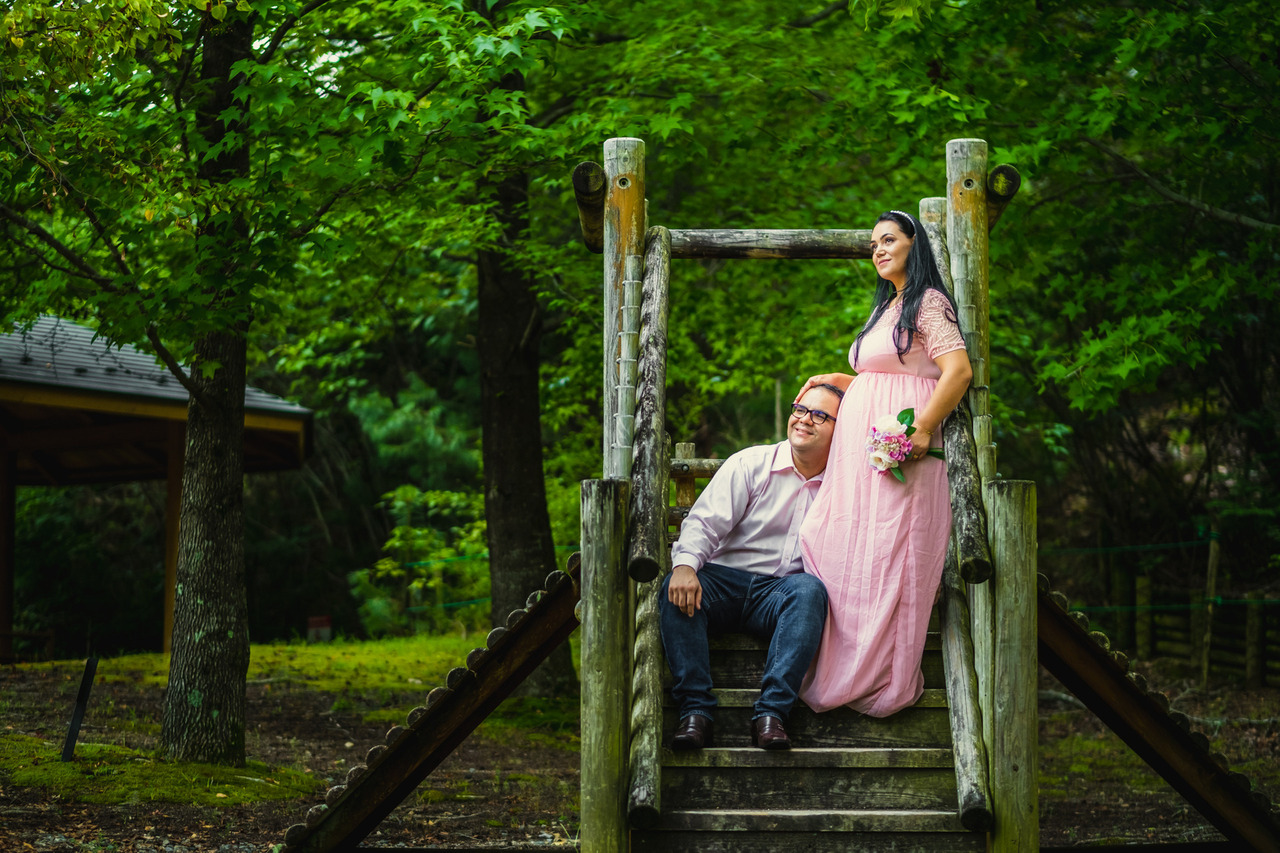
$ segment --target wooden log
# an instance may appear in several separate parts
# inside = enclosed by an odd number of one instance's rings
[[[953,534],[959,549],[959,575],[969,583],[983,583],[992,575],[992,563],[988,540],[987,514],[982,502],[981,481],[974,440],[969,430],[970,416],[967,402],[962,399],[956,409],[943,423],[943,438],[952,511]]]
[[[1265,658],[1265,646],[1263,626],[1264,617],[1261,603],[1262,593],[1255,591],[1251,591],[1246,594],[1246,599],[1250,602],[1246,605],[1245,622],[1245,676],[1246,686],[1250,689],[1258,689],[1265,686],[1264,662]]]
[[[948,142],[946,149],[948,192],[946,231],[955,298],[967,318],[971,318],[971,331],[975,339],[970,354],[971,361],[988,365],[990,360],[989,322],[987,196],[986,183],[987,143],[979,139],[955,139]],[[975,431],[980,469],[984,482],[995,476],[995,449]],[[970,401],[975,421],[990,414],[988,406],[971,391]],[[975,389],[986,385],[985,374],[982,381],[973,383]]]
[[[870,259],[871,230],[864,229],[796,230],[732,229],[673,229],[671,233],[672,257],[685,259],[708,258],[780,259]]]
[[[994,168],[987,177],[986,185],[987,189],[988,208],[987,231],[991,231],[1009,203],[1019,190],[1021,183],[1021,177],[1016,168],[1008,164],[1002,164]]]
[[[625,522],[629,487],[626,480],[589,480],[582,482],[581,530],[582,558],[581,693],[581,845],[584,850],[618,853],[627,851],[628,748],[633,620],[630,607],[630,586],[624,569]]]
[[[658,581],[670,571],[668,551],[658,564],[659,571],[653,582],[636,586],[636,633],[632,684],[633,694],[630,761],[631,773],[628,801],[628,818],[631,826],[639,829],[655,827],[660,820],[662,780],[661,744],[663,729],[663,713],[665,661],[659,623],[659,597],[661,585]],[[666,483],[665,477],[662,482],[664,496]]]
[[[670,475],[678,480],[694,478],[710,478],[723,466],[725,459],[692,458],[695,446],[693,443],[681,443],[676,445],[677,451],[676,455],[671,461]],[[696,497],[696,490],[689,498],[691,504]],[[677,505],[685,505],[677,496]],[[687,457],[678,455],[685,452],[689,453]]]
[[[952,734],[959,816],[966,830],[984,832],[990,830],[993,820],[986,748],[982,736],[982,716],[978,699],[978,685],[974,662],[968,601],[956,557],[956,543],[954,536],[948,547],[940,598],[942,653]]]
[[[665,428],[667,328],[670,241],[667,228],[650,228],[645,266],[639,381],[636,415],[635,461],[632,467],[633,481],[630,521],[631,537],[627,564],[630,576],[637,582],[652,581],[660,572],[662,556],[667,550],[667,516],[669,463],[664,456]]]
[[[576,199],[583,242],[587,249],[596,254],[603,253],[604,243],[603,226],[607,179],[604,168],[593,161],[585,161],[576,166],[572,174],[572,182]]]
[[[1036,851],[1039,844],[1037,658],[1036,519],[1036,486],[1031,481],[993,480],[984,485],[984,498],[990,514],[993,558],[997,569],[991,582],[994,605],[994,739],[990,742],[992,790],[996,791],[992,851]]]
[[[604,253],[603,334],[603,394],[602,398],[604,471],[606,479],[619,476],[619,461],[614,449],[616,442],[616,418],[619,410],[618,391],[618,367],[620,356],[621,309],[627,258],[639,256],[643,249],[645,226],[645,181],[644,144],[642,140],[631,138],[611,138],[604,145],[606,188],[603,222]]]

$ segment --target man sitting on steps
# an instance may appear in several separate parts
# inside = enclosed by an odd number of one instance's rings
[[[695,502],[673,547],[672,570],[659,597],[661,631],[680,717],[671,746],[677,750],[699,749],[712,744],[715,699],[710,672],[708,636],[743,631],[771,642],[751,725],[752,744],[765,749],[789,749],[791,744],[784,725],[797,698],[798,689],[818,647],[827,612],[827,593],[821,581],[802,570],[798,531],[825,471],[842,392],[832,385],[821,385],[811,388],[792,409],[785,442],[748,448],[729,457]]]

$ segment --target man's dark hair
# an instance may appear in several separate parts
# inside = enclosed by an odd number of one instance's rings
[[[827,390],[835,394],[838,398],[842,400],[845,392],[833,384],[827,383],[822,383],[811,387],[815,388],[819,388]]]

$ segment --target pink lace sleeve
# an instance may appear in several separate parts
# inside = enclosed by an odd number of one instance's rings
[[[965,343],[959,329],[957,319],[954,311],[943,294],[931,289],[924,295],[918,317],[917,326],[924,339],[924,344],[929,358],[933,360],[946,353],[965,348]]]

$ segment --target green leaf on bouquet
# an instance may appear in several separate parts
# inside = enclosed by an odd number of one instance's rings
[[[905,483],[905,476],[899,467],[894,467],[889,469],[890,473],[900,482]]]
[[[912,426],[914,419],[914,408],[908,408],[898,412],[897,420],[908,427],[906,435],[910,435],[914,430]]]
[[[926,455],[941,459],[945,459],[945,454],[942,448],[932,447],[926,451]]]

